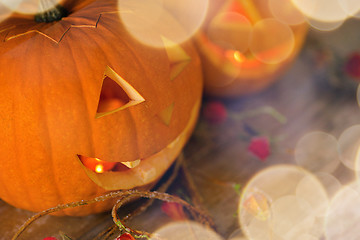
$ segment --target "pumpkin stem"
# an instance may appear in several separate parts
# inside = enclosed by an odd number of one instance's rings
[[[34,20],[39,23],[44,22],[46,22],[47,23],[61,20],[62,18],[68,16],[69,13],[68,12],[64,7],[60,5],[56,5],[56,6],[43,12],[39,13],[35,15]]]

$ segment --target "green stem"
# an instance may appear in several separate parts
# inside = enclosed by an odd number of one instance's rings
[[[43,12],[39,13],[35,15],[34,20],[39,23],[45,22],[48,23],[61,20],[64,17],[68,16],[69,13],[68,12],[64,7],[60,5],[56,5],[56,6],[50,9]]]

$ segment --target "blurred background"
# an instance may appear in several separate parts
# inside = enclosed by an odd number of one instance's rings
[[[200,55],[204,77],[204,95],[199,120],[192,137],[183,151],[188,168],[204,207],[214,219],[217,233],[195,223],[177,224],[158,201],[145,212],[128,223],[132,227],[171,236],[173,240],[188,239],[271,240],[319,240],[360,239],[359,227],[360,223],[360,188],[359,177],[360,117],[358,85],[360,78],[360,1],[354,0],[185,0],[181,1],[163,0],[118,0],[119,15],[127,29],[139,42],[157,48],[163,46],[164,41],[154,37],[145,30],[149,28],[165,37],[167,44],[172,45],[189,40],[193,41]],[[44,217],[30,228],[21,239],[41,239],[47,236],[59,236],[59,229],[75,239],[91,239],[113,223],[108,213],[88,217],[74,218]],[[33,14],[53,7],[61,1],[0,0],[0,21],[5,19],[15,11],[27,14]],[[31,213],[11,207],[0,201],[0,239],[8,239]],[[182,180],[178,179],[170,189],[171,193],[184,197],[188,196]],[[185,31],[172,31],[174,19],[184,27]],[[126,7],[131,13],[120,10]]]

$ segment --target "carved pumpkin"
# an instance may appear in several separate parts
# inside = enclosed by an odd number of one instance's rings
[[[277,26],[282,27],[282,24],[278,24],[269,8],[269,0],[220,0],[211,0],[207,18],[202,29],[196,37],[197,46],[201,57],[204,70],[205,93],[216,96],[228,97],[249,94],[263,89],[267,87],[279,77],[289,65],[297,55],[302,45],[307,32],[307,26],[305,23],[285,27],[277,30]],[[276,57],[284,53],[291,46],[293,51],[288,55],[283,57],[282,61],[277,61]],[[267,32],[262,31],[263,23],[267,24]],[[256,54],[249,48],[253,46],[256,50]],[[255,24],[258,31],[255,32]],[[297,10],[289,9],[294,12]]]
[[[113,0],[84,1],[68,1],[63,4],[69,15],[57,21],[40,15],[46,22],[36,23],[33,16],[16,14],[0,24],[0,122],[2,137],[0,145],[0,198],[17,207],[34,211],[39,211],[59,204],[91,198],[112,190],[136,188],[149,188],[161,177],[178,155],[188,138],[195,124],[200,104],[202,89],[202,79],[200,61],[193,45],[189,42],[157,49],[142,45],[128,34],[117,13],[126,9],[117,9],[117,1]],[[64,211],[68,215],[84,215],[103,211],[112,207],[112,203],[107,202]],[[166,42],[172,41],[158,35]]]

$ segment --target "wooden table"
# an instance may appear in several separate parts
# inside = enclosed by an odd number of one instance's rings
[[[332,72],[325,68],[325,75],[315,68],[310,55],[317,51],[314,44],[314,38],[325,51],[349,52],[348,47],[356,48],[354,42],[349,44],[338,42],[347,34],[358,30],[359,22],[355,21],[348,21],[340,30],[330,33],[322,33],[315,31],[311,31],[302,52],[289,70],[276,83],[266,90],[260,93],[234,99],[222,100],[229,112],[239,115],[264,107],[270,107],[276,110],[287,118],[287,123],[281,123],[270,115],[265,113],[239,120],[229,117],[224,124],[216,125],[208,125],[202,114],[194,134],[184,150],[185,159],[204,205],[214,220],[218,231],[226,240],[231,233],[239,228],[238,220],[235,216],[240,198],[234,187],[243,186],[256,173],[261,170],[277,164],[295,164],[294,157],[294,152],[297,141],[305,134],[312,131],[322,131],[337,137],[347,128],[360,122],[360,111],[356,98],[356,85],[349,82],[340,88],[332,87],[326,79],[326,73]],[[77,239],[91,239],[104,229],[113,224],[110,212],[97,215],[85,217],[60,217],[46,216],[35,222],[20,238],[35,240],[50,236],[58,236],[60,230]],[[0,201],[0,239],[9,240],[17,229],[32,213],[14,208]],[[130,221],[129,225],[137,229],[152,231],[172,220],[160,210],[160,203],[156,202],[146,212]],[[261,161],[249,153],[247,149],[253,131],[274,140],[271,145],[271,154],[265,161]],[[339,180],[344,183],[349,181],[354,177],[351,171],[341,165],[335,173]],[[171,193],[180,193],[184,185],[180,183],[175,183],[170,189]],[[210,97],[204,97],[204,106],[211,101],[218,100]]]

